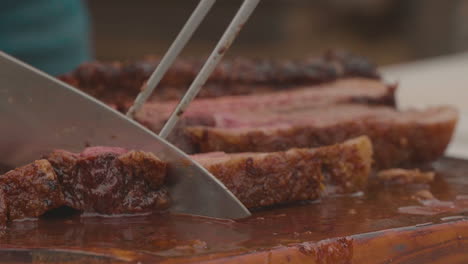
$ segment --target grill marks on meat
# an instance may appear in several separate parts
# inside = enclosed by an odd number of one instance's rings
[[[341,144],[313,149],[292,149],[284,152],[262,153],[249,153],[227,154],[223,152],[193,155],[192,157],[224,183],[237,198],[248,208],[254,208],[299,201],[316,199],[322,195],[356,192],[363,189],[366,185],[372,162],[372,146],[370,140],[366,137],[361,137]]]
[[[215,97],[225,95],[231,95],[248,94],[289,88],[299,85],[309,85],[327,82],[346,77],[359,77],[379,79],[375,65],[361,57],[341,52],[330,52],[321,57],[305,59],[300,61],[284,61],[262,60],[236,59],[229,61],[223,61],[215,70],[200,93],[198,97]],[[97,62],[83,64],[73,72],[59,77],[63,80],[106,102],[119,104],[134,99],[144,83],[160,61],[156,59],[148,59],[143,61],[124,63],[103,63]],[[155,99],[164,100],[179,99],[198,73],[202,65],[203,60],[178,60],[161,81]]]
[[[164,186],[167,165],[152,154],[139,151],[128,151],[118,148],[110,148],[96,147],[87,149],[79,154],[58,150],[53,152],[44,159],[38,160],[30,164],[8,172],[0,177],[0,226],[11,220],[32,217],[37,217],[52,209],[65,205],[84,212],[107,214],[139,213],[166,209],[169,205],[169,196]]]
[[[108,214],[138,213],[164,209],[168,207],[169,203],[167,192],[162,186],[166,175],[166,164],[161,161],[153,154],[139,151],[133,151],[115,150],[111,151],[105,148],[98,147],[85,150],[80,155],[60,150],[52,152],[47,158],[55,169],[63,190],[66,205],[81,211]]]
[[[295,147],[314,147],[333,144],[365,134],[371,138],[374,148],[376,168],[388,168],[415,164],[433,161],[442,155],[451,139],[458,117],[457,111],[450,107],[442,107],[432,108],[422,111],[411,110],[407,111],[399,111],[386,107],[372,107],[361,105],[337,105],[322,108],[285,114],[277,113],[222,115],[222,112],[216,116],[218,121],[213,127],[203,126],[188,127],[186,130],[196,151],[203,152],[223,151],[231,153],[238,152],[266,152],[286,150]]]
[[[0,177],[0,227],[10,220],[32,217],[37,217],[49,210],[59,207],[63,205],[63,196],[59,182],[52,166],[47,160],[42,159],[27,165],[8,172]]]

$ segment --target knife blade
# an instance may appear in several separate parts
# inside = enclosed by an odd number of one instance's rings
[[[64,149],[78,152],[87,146],[114,146],[151,152],[168,163],[168,188],[171,196],[172,204],[170,211],[180,213],[222,218],[236,219],[250,216],[248,209],[217,179],[183,152],[141,125],[90,96],[0,51],[0,119],[2,123],[0,130],[0,163],[13,167],[24,165],[55,149]]]

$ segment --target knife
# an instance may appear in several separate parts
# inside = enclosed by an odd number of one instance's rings
[[[215,177],[177,148],[136,122],[75,88],[52,77],[0,51],[0,119],[2,123],[0,130],[0,163],[12,167],[22,166],[48,153],[54,149],[63,149],[78,152],[87,146],[116,146],[128,149],[148,151],[153,153],[168,164],[168,187],[172,201],[171,212],[222,218],[236,219],[250,216],[248,209]]]

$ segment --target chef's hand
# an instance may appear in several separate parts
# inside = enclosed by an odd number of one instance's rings
[[[62,74],[71,70],[84,61],[90,59],[90,49],[88,16],[86,8],[81,0],[20,0],[16,1],[6,0],[0,0],[0,50],[12,55],[52,75]]]

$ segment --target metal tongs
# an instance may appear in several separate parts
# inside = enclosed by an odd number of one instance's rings
[[[15,167],[28,163],[53,149],[61,148],[73,151],[80,151],[85,145],[97,145],[116,146],[153,152],[157,156],[168,163],[168,186],[172,201],[171,211],[219,218],[242,218],[251,215],[247,208],[216,178],[181,151],[164,140],[171,132],[181,115],[209,77],[257,5],[260,0],[245,0],[199,73],[163,128],[158,136],[131,119],[134,113],[139,110],[167,71],[216,1],[217,0],[201,0],[178,36],[153,73],[129,110],[126,117],[97,100],[66,84],[38,70],[15,59],[0,51],[0,119],[3,125],[0,131],[0,164]]]
[[[200,71],[185,94],[160,132],[159,136],[165,138],[168,136],[189,104],[196,96],[226,52],[258,4],[260,0],[245,0],[220,40]],[[127,112],[127,116],[132,117],[142,106],[146,102],[169,68],[173,63],[204,18],[216,1],[217,0],[201,0],[199,4],[169,49],[160,62],[158,66],[149,78],[145,87],[138,95],[134,103]]]

